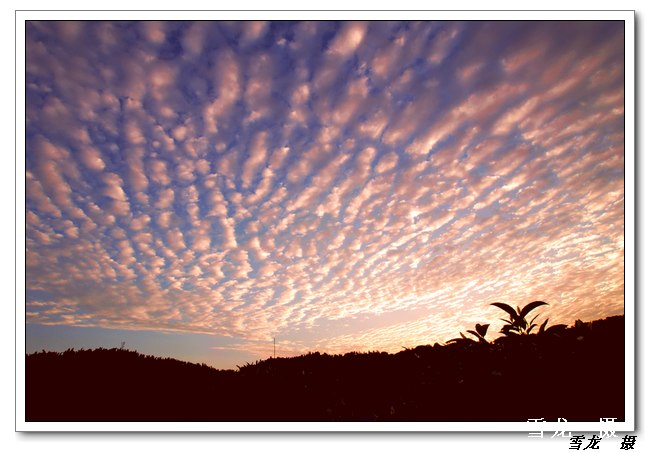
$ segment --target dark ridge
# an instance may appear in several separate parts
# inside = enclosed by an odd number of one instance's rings
[[[444,345],[423,345],[394,354],[377,352],[330,355],[317,352],[290,358],[273,358],[240,367],[238,371],[221,370],[168,358],[158,358],[123,349],[68,350],[61,353],[44,351],[26,355],[26,421],[395,421],[522,422],[536,417],[550,421],[564,418],[571,422],[597,422],[602,416],[624,421],[624,370],[625,332],[623,315],[587,323],[577,321],[573,327],[540,334],[502,337],[491,343],[464,340]]]

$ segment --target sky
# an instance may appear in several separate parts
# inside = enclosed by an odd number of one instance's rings
[[[551,324],[593,320],[624,313],[624,22],[589,22],[28,22],[26,29],[26,351],[121,346],[148,353],[229,368],[273,355],[273,337],[279,357],[309,352],[388,351],[449,340],[478,323],[489,323],[488,339],[497,338],[504,313],[489,303],[502,302],[521,306],[538,299],[550,304],[534,311]]]

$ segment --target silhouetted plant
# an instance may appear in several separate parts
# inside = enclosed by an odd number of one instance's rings
[[[548,317],[540,326],[538,332],[539,335],[549,335],[558,333],[565,330],[568,326],[564,324],[559,324],[553,325],[546,329],[546,326],[549,320]]]
[[[473,343],[474,341],[469,338],[467,338],[461,331],[460,334],[461,338],[454,338],[447,341],[446,342],[447,344],[456,343]]]
[[[489,326],[489,324],[480,325],[478,322],[475,326],[475,330],[467,330],[467,332],[477,337],[479,343],[486,343],[488,342],[485,337]],[[460,332],[461,338],[455,338],[446,342],[449,343],[474,342],[469,338],[465,336],[462,332]]]
[[[487,343],[485,336],[487,332],[489,325],[490,324],[484,324],[482,325],[478,323],[475,326],[475,330],[467,330],[467,332],[477,337],[479,341],[483,343]]]
[[[27,421],[205,421],[215,422],[244,421],[365,421],[369,419],[411,421],[514,421],[528,417],[527,404],[503,404],[501,398],[504,391],[522,395],[534,387],[542,393],[535,407],[547,418],[570,415],[571,419],[588,420],[599,410],[623,417],[625,323],[623,316],[583,324],[578,322],[561,334],[546,335],[558,329],[542,322],[538,335],[523,338],[503,336],[496,339],[493,346],[484,343],[473,334],[463,331],[460,344],[408,347],[397,353],[359,352],[331,355],[315,352],[306,355],[254,361],[241,366],[242,371],[214,369],[208,366],[146,355],[120,348],[87,350],[69,350],[65,352],[40,352],[27,355],[25,361],[25,400]],[[565,371],[579,359],[594,363],[605,354],[614,364],[599,368],[599,379],[585,378],[583,373]],[[603,381],[613,382],[607,391],[591,403],[591,394],[596,393]],[[474,332],[483,338],[488,331],[488,325],[478,324]],[[494,411],[466,410],[466,406],[491,406]],[[556,381],[562,375],[562,385],[544,385],[543,382]],[[576,397],[583,401],[576,405]]]
[[[525,306],[523,309],[517,306],[516,310],[508,304],[495,302],[490,304],[506,311],[509,315],[511,319],[500,319],[507,323],[502,328],[500,332],[505,335],[526,335],[530,334],[535,326],[538,326],[534,322],[538,315],[533,318],[530,322],[525,317],[534,309],[543,305],[548,305],[548,303],[541,301],[533,301]]]

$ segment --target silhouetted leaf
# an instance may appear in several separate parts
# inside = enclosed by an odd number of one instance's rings
[[[479,339],[479,340],[484,339],[476,332],[471,330],[467,330],[467,332],[473,335]]]
[[[475,342],[468,338],[463,336],[463,338],[454,338],[445,342],[448,344],[455,343],[462,343]]]
[[[549,319],[547,318],[542,324],[539,329],[538,332],[538,334],[543,334],[545,332],[545,328],[547,324]]]
[[[496,302],[495,303],[491,303],[491,305],[495,306],[507,312],[513,320],[518,318],[518,315],[514,308],[504,303]]]
[[[471,330],[467,330],[467,332],[475,336],[480,341],[478,342],[487,343],[487,340],[477,332]]]
[[[521,332],[523,332],[527,327],[527,323],[524,317],[522,316],[521,316],[516,319],[515,318],[514,327],[517,329]]]
[[[567,325],[561,324],[556,324],[546,329],[546,334],[558,333],[565,330],[567,327]]]
[[[486,324],[482,325],[477,323],[475,327],[475,328],[479,335],[483,337],[486,335],[489,325],[490,324]]]
[[[504,325],[500,331],[500,333],[508,335],[509,334],[511,334],[511,329],[512,331],[513,327],[512,325]]]
[[[524,307],[521,311],[521,317],[524,318],[529,312],[538,307],[543,305],[547,305],[549,304],[543,301],[533,301]]]
[[[461,337],[462,338],[454,338],[450,340],[449,340],[445,343],[458,343],[465,342],[470,341],[468,342],[473,342],[472,340],[468,338],[461,332],[459,333]]]

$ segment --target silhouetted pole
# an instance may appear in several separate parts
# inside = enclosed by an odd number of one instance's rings
[[[275,358],[276,356],[276,341],[274,336],[273,341],[274,349],[274,353],[273,357]]]

